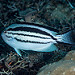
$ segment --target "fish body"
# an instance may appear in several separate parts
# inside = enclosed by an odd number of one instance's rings
[[[9,45],[14,48],[17,53],[21,56],[20,50],[31,50],[41,52],[49,52],[54,51],[59,49],[54,45],[54,43],[63,42],[71,44],[73,44],[75,43],[72,43],[70,39],[69,38],[69,42],[68,39],[66,37],[67,34],[68,38],[71,37],[68,35],[72,33],[68,32],[62,35],[57,35],[57,32],[59,32],[55,29],[51,28],[47,26],[37,25],[39,24],[24,23],[26,24],[13,24],[8,27],[3,31],[1,35],[4,41]],[[66,38],[65,39],[65,40],[62,39]]]

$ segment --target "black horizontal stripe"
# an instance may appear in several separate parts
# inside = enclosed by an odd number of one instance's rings
[[[22,40],[15,38],[16,40],[20,42],[31,43],[43,44],[47,44],[51,42],[41,42],[33,41],[25,40],[27,41],[23,40]]]
[[[6,35],[7,38],[13,38],[10,36]]]
[[[30,25],[41,27],[42,27],[51,31],[58,32],[60,31],[52,27],[44,25],[37,24],[33,23],[23,22],[17,22],[17,24],[21,24]]]
[[[15,38],[13,38],[20,42],[30,43],[34,43],[43,44],[47,44],[51,42],[43,42],[31,41],[28,40],[24,41],[26,40],[22,40]],[[9,36],[5,35],[7,36],[6,37],[11,38],[13,37]]]
[[[15,28],[10,28],[6,31],[24,31],[37,33],[45,35],[50,36],[50,34],[46,32],[36,28],[26,27],[17,27]]]
[[[57,39],[53,37],[53,36],[46,32],[36,28],[26,27],[17,27],[15,28],[10,28],[6,31],[24,31],[37,33],[45,35],[50,36],[52,39],[57,40]]]
[[[16,33],[8,32],[8,34],[19,35],[27,36],[39,38],[46,39],[51,39],[49,38],[40,36],[30,35],[20,33]]]

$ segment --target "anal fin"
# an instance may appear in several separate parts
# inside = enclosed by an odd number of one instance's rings
[[[46,51],[50,52],[53,51],[58,50],[58,48],[52,43],[47,49]]]
[[[38,51],[41,52],[51,52],[54,51],[59,49],[52,43],[51,42],[48,46],[43,48]]]

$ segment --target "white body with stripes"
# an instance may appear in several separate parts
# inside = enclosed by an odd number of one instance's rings
[[[41,52],[49,52],[53,51],[58,50],[56,46],[53,44],[58,42],[56,41],[62,41],[62,36],[64,35],[59,36],[59,34],[56,38],[56,35],[57,33],[46,28],[40,26],[25,24],[13,24],[11,25],[5,29],[1,35],[4,41],[9,45],[14,48],[17,53],[21,56],[20,50],[31,50]]]

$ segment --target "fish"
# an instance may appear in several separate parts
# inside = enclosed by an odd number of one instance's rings
[[[72,9],[75,9],[75,2],[73,1],[71,1],[67,0],[67,1]]]
[[[58,34],[58,30],[53,28],[49,26],[42,25],[31,23],[15,23],[17,24],[12,24],[7,27],[3,30],[1,34],[2,38],[4,41],[6,43],[16,51],[18,55],[22,56],[21,51],[26,50],[30,50],[40,52],[51,52],[57,50],[58,50],[58,49],[55,44],[57,43],[61,43],[66,44],[75,45],[75,29],[68,31],[65,33],[60,35]]]

